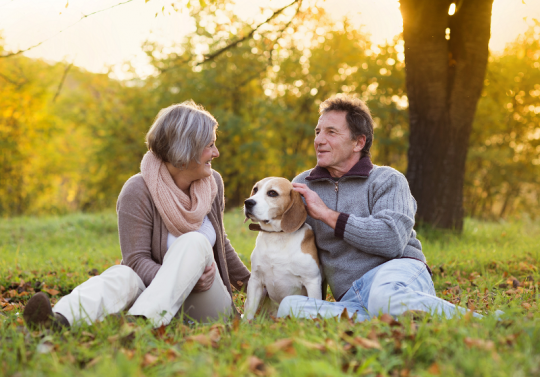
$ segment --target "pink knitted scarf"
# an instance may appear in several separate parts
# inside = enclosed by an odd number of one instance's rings
[[[193,181],[190,187],[190,196],[186,195],[175,183],[166,166],[153,152],[149,151],[144,155],[141,164],[141,173],[153,199],[155,205],[165,224],[167,229],[173,236],[177,237],[188,232],[198,230],[201,226],[205,216],[210,212],[213,201],[217,193],[217,185],[213,175],[199,180]]]

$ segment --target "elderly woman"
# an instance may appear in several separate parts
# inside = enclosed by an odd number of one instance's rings
[[[28,301],[23,317],[30,328],[45,327],[60,328],[75,325],[81,321],[89,323],[102,319],[107,315],[129,309],[128,315],[145,317],[156,327],[168,324],[179,311],[196,321],[206,321],[237,314],[233,303],[231,284],[238,289],[247,287],[250,274],[229,242],[223,225],[224,193],[222,178],[211,166],[211,161],[220,155],[215,144],[217,123],[212,115],[191,101],[161,109],[145,138],[149,150],[141,161],[141,173],[130,178],[123,187],[117,202],[118,226],[122,258],[122,263],[83,283],[61,299],[52,309],[47,295],[39,292]]]

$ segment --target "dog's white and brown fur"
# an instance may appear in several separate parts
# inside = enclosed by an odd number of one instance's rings
[[[312,298],[321,299],[321,276],[314,234],[311,227],[305,223],[307,213],[300,194],[292,189],[292,184],[285,178],[268,177],[258,182],[254,186],[250,198],[245,201],[244,211],[247,218],[259,223],[261,230],[256,240],[256,245],[251,257],[251,277],[248,284],[247,297],[244,310],[244,319],[253,319],[266,289],[271,300],[278,305],[286,296],[302,294]],[[255,228],[251,223],[250,228]]]

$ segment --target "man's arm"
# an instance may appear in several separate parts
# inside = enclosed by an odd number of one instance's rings
[[[390,259],[402,257],[405,248],[410,238],[414,223],[415,204],[404,175],[393,174],[375,185],[372,214],[367,217],[361,217],[350,214],[337,212],[330,209],[325,205],[317,194],[305,185],[295,183],[295,190],[305,192],[304,196],[309,215],[314,218],[322,221],[334,229],[336,237],[341,238],[356,248],[364,252],[385,257]]]

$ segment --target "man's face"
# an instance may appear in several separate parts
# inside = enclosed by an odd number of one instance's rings
[[[328,169],[333,176],[335,171],[345,173],[358,161],[360,152],[365,142],[365,137],[360,138],[360,140],[351,140],[351,134],[346,121],[346,112],[339,111],[331,111],[322,115],[319,119],[318,124],[315,130],[316,135],[314,143],[317,159],[317,165]]]

